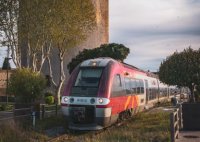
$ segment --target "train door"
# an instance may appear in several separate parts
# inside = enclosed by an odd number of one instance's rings
[[[146,92],[146,105],[148,103],[149,97],[149,89],[148,82],[149,81],[145,80],[145,84]]]

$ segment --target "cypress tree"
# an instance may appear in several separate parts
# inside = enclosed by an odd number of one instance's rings
[[[9,58],[5,57],[2,68],[2,70],[8,70],[6,69],[10,70],[11,68],[9,61]]]

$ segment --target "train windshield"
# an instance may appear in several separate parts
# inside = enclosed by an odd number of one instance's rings
[[[103,69],[104,68],[81,68],[79,72],[76,80],[74,86],[73,86],[71,95],[74,96],[82,96],[86,97],[95,96],[97,95],[98,88],[101,76]]]

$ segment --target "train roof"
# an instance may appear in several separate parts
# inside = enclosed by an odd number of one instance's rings
[[[147,76],[150,77],[157,78],[158,79],[159,78],[158,75],[153,73],[149,71],[145,71],[134,66],[129,64],[123,63],[122,62],[123,66],[124,66],[131,69],[134,69],[141,72],[146,73]]]
[[[123,63],[122,64],[123,66],[127,68],[134,69],[141,72],[146,73],[145,71],[134,66],[129,64]]]
[[[117,61],[111,58],[107,57],[100,57],[102,58],[89,59],[84,61],[79,65],[82,67],[88,67],[92,66],[105,67],[107,64],[108,66],[108,64],[110,61],[117,62]]]
[[[134,66],[129,64],[120,62],[109,57],[99,57],[101,58],[89,59],[84,61],[79,65],[82,67],[91,67],[93,66],[104,67],[108,65],[108,63],[112,61],[117,63],[121,63],[121,65],[127,68],[136,70],[140,72],[146,73],[147,76],[151,77],[158,78],[158,75],[155,74],[151,72],[147,71],[145,71]]]

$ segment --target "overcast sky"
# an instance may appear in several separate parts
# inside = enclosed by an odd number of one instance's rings
[[[157,71],[162,60],[164,59],[175,51],[181,51],[185,48],[190,46],[194,49],[200,48],[200,0],[109,0],[109,18],[110,26],[109,24],[110,42],[121,43],[130,48],[131,51],[125,62],[129,64],[134,65],[144,70]],[[0,50],[0,59],[1,67],[3,60],[3,55],[6,55],[6,51],[1,49]]]
[[[109,14],[110,42],[121,43],[130,48],[130,53],[125,61],[125,62],[129,64],[134,65],[144,70],[157,71],[162,60],[164,59],[175,51],[181,51],[185,48],[190,46],[194,49],[200,48],[200,0],[109,0]]]
[[[5,48],[0,47],[0,68],[2,68],[3,63],[5,56],[6,58],[7,53]]]

